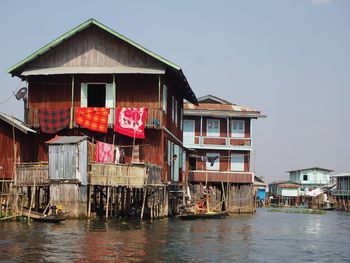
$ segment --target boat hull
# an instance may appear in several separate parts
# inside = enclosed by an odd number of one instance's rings
[[[218,212],[206,213],[188,214],[183,214],[178,216],[179,219],[184,220],[189,220],[206,219],[217,219],[226,218],[224,217],[228,216],[228,212],[226,211],[222,212]]]

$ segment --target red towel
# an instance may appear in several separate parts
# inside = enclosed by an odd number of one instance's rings
[[[108,108],[100,108],[94,107],[92,108],[77,108],[76,113],[76,124],[80,125],[80,126],[91,130],[94,131],[105,133],[107,132],[108,124],[108,116],[110,109]]]
[[[114,160],[114,145],[97,141],[96,146],[96,160],[97,162],[108,163],[112,163]]]
[[[144,129],[145,125],[145,121],[148,115],[148,111],[147,108],[119,108],[119,106],[116,110],[115,122],[114,131],[127,136],[132,137],[144,139],[145,137]]]
[[[42,132],[47,133],[51,133],[49,134],[55,133],[65,128],[69,125],[70,117],[70,108],[53,108],[49,109],[43,108],[38,110],[40,128]]]

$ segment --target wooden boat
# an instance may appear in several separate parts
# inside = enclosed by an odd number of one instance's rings
[[[182,214],[178,216],[179,219],[184,220],[188,220],[205,219],[219,219],[228,216],[228,211],[217,212],[211,211],[212,212],[200,213],[195,213],[189,214],[191,213],[186,214]]]
[[[66,216],[63,214],[53,214],[49,215],[34,211],[30,211],[26,209],[23,209],[22,212],[22,216],[27,217],[29,217],[36,221],[51,223],[58,223],[62,221],[66,220]]]

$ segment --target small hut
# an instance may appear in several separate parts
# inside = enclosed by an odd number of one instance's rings
[[[58,204],[62,205],[64,211],[69,212],[69,217],[82,217],[86,216],[87,210],[87,187],[88,161],[87,136],[56,136],[56,137],[46,142],[48,144],[49,152],[49,169],[50,191],[50,202],[53,204]]]

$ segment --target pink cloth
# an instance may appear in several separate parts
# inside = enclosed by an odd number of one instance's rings
[[[109,163],[113,162],[114,160],[114,145],[97,141],[96,144],[96,162]]]

